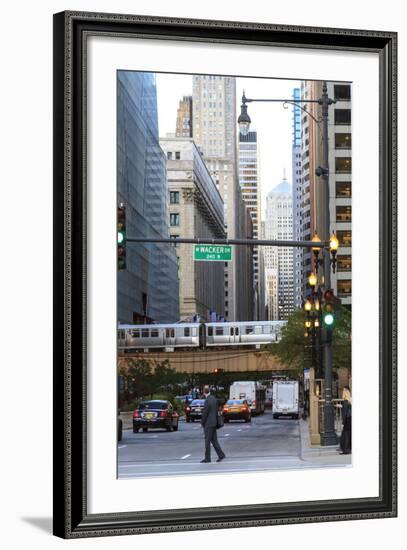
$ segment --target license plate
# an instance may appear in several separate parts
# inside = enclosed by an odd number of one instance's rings
[[[145,413],[145,418],[148,420],[152,419],[154,417],[154,413]]]
[[[196,407],[195,412],[201,412],[202,410],[202,408],[197,408]]]
[[[231,408],[231,412],[240,412],[240,409],[238,408]]]

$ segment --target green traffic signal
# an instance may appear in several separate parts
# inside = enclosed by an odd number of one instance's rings
[[[333,326],[335,322],[335,318],[333,314],[328,312],[328,313],[323,314],[323,321],[324,325],[328,327],[332,327]]]
[[[117,252],[118,270],[126,270],[126,226],[126,215],[124,206],[119,206],[117,212]]]
[[[333,289],[327,289],[324,294],[324,301],[322,309],[322,322],[325,327],[329,329],[333,329],[336,323],[337,319],[337,305],[338,299],[334,295]]]

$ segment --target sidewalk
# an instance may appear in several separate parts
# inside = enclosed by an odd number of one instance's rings
[[[338,450],[339,445],[325,447],[320,445],[310,445],[309,425],[309,421],[300,418],[299,421],[300,443],[301,447],[301,459],[307,462],[316,463],[322,465],[337,465],[341,466],[352,465],[352,455],[341,455]]]

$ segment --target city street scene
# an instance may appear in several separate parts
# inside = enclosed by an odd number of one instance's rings
[[[233,76],[117,71],[117,365],[118,373],[117,450],[119,479],[147,477],[319,468],[351,467],[352,368],[351,363],[352,258],[351,253],[351,182],[352,178],[351,123],[352,84],[348,82],[286,80]]]

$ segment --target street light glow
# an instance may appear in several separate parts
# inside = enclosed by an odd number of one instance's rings
[[[333,252],[337,252],[337,251],[339,247],[339,241],[335,234],[333,234],[330,238],[330,251]]]
[[[310,286],[315,286],[317,283],[317,278],[315,274],[316,273],[311,273],[308,280]]]

